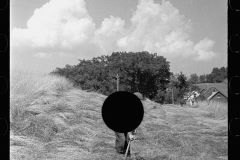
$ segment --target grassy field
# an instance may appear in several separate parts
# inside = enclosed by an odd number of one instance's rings
[[[10,139],[10,158],[14,160],[40,160],[44,159],[55,160],[119,160],[124,159],[123,155],[116,154],[114,147],[115,139],[114,132],[107,128],[101,117],[101,107],[107,96],[96,93],[83,91],[75,88],[67,80],[62,77],[52,76],[41,76],[20,72],[11,73],[10,104],[10,116],[11,120]],[[142,160],[223,160],[228,159],[227,118],[227,106],[222,104],[209,104],[202,102],[192,107],[187,106],[161,105],[153,102],[147,99],[144,103],[145,114],[142,123],[137,129],[137,140],[133,141],[131,145],[131,149],[132,157],[129,159]]]

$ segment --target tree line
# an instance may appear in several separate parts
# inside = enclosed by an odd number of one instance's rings
[[[210,74],[206,74],[198,76],[195,72],[195,74],[191,74],[189,79],[189,83],[195,84],[202,83],[220,83],[224,81],[226,78],[227,80],[228,74],[228,67],[223,67],[219,68],[215,67]]]
[[[179,104],[185,92],[192,90],[197,87],[193,85],[188,80],[187,82],[187,78],[182,72],[174,75],[170,70],[170,63],[162,56],[157,55],[156,53],[152,54],[143,50],[142,52],[113,52],[110,56],[106,55],[95,57],[90,60],[80,60],[79,58],[79,63],[76,65],[67,65],[63,68],[57,68],[49,74],[55,74],[63,76],[70,80],[74,85],[75,87],[79,87],[84,90],[97,92],[107,96],[116,91],[116,75],[119,74],[119,91],[127,91],[132,93],[139,92],[143,94],[143,96],[148,98],[159,103],[172,103],[172,101]]]

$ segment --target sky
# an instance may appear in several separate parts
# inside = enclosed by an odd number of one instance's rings
[[[199,75],[206,74],[210,74],[213,68],[227,66],[227,0],[112,0],[20,0],[12,0],[10,3],[10,69],[22,70],[37,73],[48,73],[57,68],[62,68],[66,65],[77,65],[80,59],[91,59],[103,55],[110,55],[114,52],[132,52],[147,51],[150,53],[155,53],[166,58],[170,63],[170,71],[174,73],[180,73],[181,71],[187,76],[194,73]]]

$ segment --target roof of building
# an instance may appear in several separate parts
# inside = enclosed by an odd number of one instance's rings
[[[214,91],[215,93],[215,90],[218,90],[213,87],[210,88],[208,88],[203,94],[206,99],[210,96],[211,96]]]
[[[212,92],[212,96],[211,94],[207,99],[208,100],[212,99],[218,92]]]
[[[211,100],[216,94],[217,96],[217,93],[219,93],[223,95],[223,96],[227,98],[225,95],[218,91],[216,92],[212,92],[212,96],[211,94],[207,99],[207,100]]]
[[[194,84],[197,85],[201,90],[205,89],[204,95],[205,97],[209,97],[210,96],[212,91],[211,91],[213,87],[223,94],[225,97],[228,97],[228,84],[226,83],[201,83],[199,84]]]

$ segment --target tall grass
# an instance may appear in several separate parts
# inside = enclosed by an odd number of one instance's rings
[[[55,75],[39,75],[32,73],[28,72],[16,71],[12,73],[11,72],[10,81],[10,95],[13,96],[21,96],[28,97],[37,93],[40,93],[46,91],[50,91],[54,92],[61,91],[66,91],[72,88],[73,88],[73,86],[66,78]]]
[[[197,110],[205,111],[205,113],[203,113],[203,116],[207,116],[208,118],[208,116],[216,119],[223,119],[227,118],[228,112],[228,104],[226,103],[215,101],[200,101],[198,102],[192,107],[197,108],[199,109]]]
[[[39,108],[37,112],[30,107],[33,103],[40,100],[42,96],[47,96],[51,97],[51,95],[59,95],[73,88],[73,85],[67,80],[63,77],[56,76],[50,75],[38,75],[33,73],[14,70],[11,74],[10,79],[10,116],[11,126],[15,131],[18,130],[18,131],[28,127],[37,121],[36,119],[36,115],[40,114],[40,116],[38,116],[39,124],[41,124],[42,115],[39,113],[43,113],[43,109]],[[45,115],[45,119],[47,118]]]

